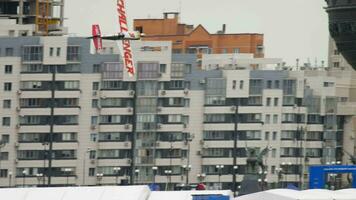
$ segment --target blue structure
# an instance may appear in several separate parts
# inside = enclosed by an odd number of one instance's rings
[[[328,165],[326,166],[310,166],[309,169],[309,174],[310,172],[309,179],[309,189],[324,189],[325,187],[327,174],[333,173],[334,174],[351,173],[352,175],[352,187],[356,189],[356,165]]]
[[[207,195],[191,195],[193,196],[193,200],[228,200],[231,198],[228,196],[226,196],[218,194],[214,195],[216,194],[209,194]]]

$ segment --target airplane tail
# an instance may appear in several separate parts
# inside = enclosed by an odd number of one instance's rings
[[[93,26],[92,24],[92,33],[94,45],[96,50],[101,50],[103,48],[102,45],[102,41],[100,27],[98,24],[94,24]]]

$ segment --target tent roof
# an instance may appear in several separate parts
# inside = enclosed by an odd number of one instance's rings
[[[80,199],[89,200],[146,200],[151,192],[147,186],[106,186],[104,187],[73,187],[51,188],[20,188],[0,189],[0,196],[2,200],[49,200],[47,199],[56,200],[76,200]]]
[[[356,189],[351,189],[335,191],[316,189],[310,190],[298,191],[286,189],[277,189],[273,190],[270,190],[244,196],[236,198],[236,200],[256,200],[260,199],[281,200],[354,200],[355,198],[356,193]]]
[[[192,195],[198,195],[217,194],[221,194],[226,196],[230,196],[232,200],[232,192],[228,190],[222,190],[218,191],[210,190],[200,190],[202,191],[193,190],[191,191],[157,191],[151,192],[151,194],[148,200],[168,200],[166,199],[173,200],[192,200]]]

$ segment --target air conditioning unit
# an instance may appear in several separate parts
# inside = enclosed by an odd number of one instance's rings
[[[203,79],[198,82],[201,84],[205,84],[207,82],[205,81],[207,80]]]
[[[183,128],[187,128],[188,126],[188,124],[184,123],[183,126]]]
[[[200,140],[200,144],[203,145],[205,144],[205,141],[204,140]]]
[[[130,129],[131,125],[129,124],[125,124],[124,128],[126,129]]]
[[[201,151],[197,151],[197,155],[202,155],[202,152]]]
[[[160,73],[158,74],[160,78],[161,77],[163,76],[163,73]]]
[[[97,96],[98,94],[98,92],[97,91],[93,91],[92,94],[92,96]]]
[[[105,95],[100,98],[105,99],[107,98],[107,97]]]
[[[164,91],[163,89],[161,92],[161,95],[165,95],[166,93],[165,89]]]
[[[128,109],[128,113],[129,111],[131,113],[133,110],[133,108],[129,107]]]
[[[21,108],[20,107],[16,107],[16,111],[19,112],[20,112]]]
[[[160,146],[160,142],[156,142],[155,146],[158,147]]]
[[[127,164],[131,164],[131,160],[129,158],[127,161]]]
[[[124,145],[125,147],[129,147],[129,142],[125,142]]]
[[[20,161],[18,159],[14,159],[14,163],[16,164]]]
[[[14,144],[15,148],[17,148],[21,145],[17,142]]]
[[[231,106],[230,110],[233,111],[234,111],[238,108],[235,106]]]
[[[21,90],[17,90],[17,94],[19,95],[23,92]]]
[[[189,90],[187,89],[188,88],[184,89],[184,94],[187,95],[189,94]]]
[[[94,130],[98,127],[95,125],[91,125],[91,129]]]
[[[161,107],[157,107],[157,112],[161,112],[162,110],[162,108]]]
[[[21,128],[21,126],[22,125],[18,124],[16,126],[17,129]]]
[[[91,164],[95,164],[95,159],[92,159],[90,160]]]
[[[136,91],[132,90],[128,93],[132,96],[134,96],[135,92]]]

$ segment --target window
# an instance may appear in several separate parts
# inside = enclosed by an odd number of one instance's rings
[[[268,113],[265,117],[265,124],[269,124],[270,122],[270,115]]]
[[[267,142],[270,138],[270,132],[265,132],[265,139]]]
[[[91,150],[89,153],[89,158],[91,159],[95,159],[96,157],[96,151],[95,150]]]
[[[272,149],[272,157],[275,158],[277,153],[277,150],[276,149]]]
[[[250,86],[249,84],[250,90],[250,94],[253,95],[261,95],[262,93],[262,80],[260,79],[250,79]]]
[[[100,73],[100,66],[102,65],[98,64],[94,64],[93,67],[93,73]]]
[[[274,106],[278,106],[279,103],[279,99],[278,98],[274,98]]]
[[[61,53],[61,48],[58,47],[56,52],[56,56],[59,57]]]
[[[79,89],[79,81],[65,81],[64,84],[64,89]]]
[[[99,82],[93,82],[92,85],[92,90],[99,90]]]
[[[23,55],[22,59],[25,61],[41,61],[42,59],[42,55],[43,47],[39,46],[25,46],[23,49]]]
[[[2,134],[1,140],[2,142],[9,143],[10,141],[10,135],[6,134],[4,134],[3,136]]]
[[[51,58],[52,57],[54,52],[54,48],[52,47],[51,46],[49,54]]]
[[[268,97],[266,100],[266,106],[271,106],[271,98]]]
[[[7,152],[0,152],[0,161],[3,160],[9,160],[9,153]]]
[[[11,91],[12,89],[12,83],[8,82],[5,82],[4,85],[4,91]]]
[[[138,63],[137,68],[138,74],[138,78],[141,79],[154,79],[159,78],[159,74],[160,66],[158,63],[152,62],[149,62],[145,63]]]
[[[227,49],[222,49],[222,54],[226,54],[228,51]]]
[[[92,99],[92,108],[98,108],[98,99]]]
[[[272,135],[273,139],[272,137],[273,140],[277,140],[277,132],[273,132],[273,137]]]
[[[5,74],[12,74],[13,66],[11,65],[5,65],[5,72],[4,70]]]
[[[79,61],[80,59],[80,47],[78,46],[68,46],[67,49],[67,60],[70,61]]]
[[[324,87],[333,87],[334,86],[334,82],[324,82]]]
[[[91,125],[97,125],[98,121],[98,117],[96,116],[92,116],[91,119]]]
[[[166,64],[160,64],[160,73],[166,73]]]
[[[8,175],[8,170],[6,169],[0,169],[0,177],[2,178],[6,178]]]
[[[89,168],[89,170],[88,175],[92,177],[93,176],[95,176],[95,168]]]
[[[272,89],[272,82],[273,81],[269,80],[267,82],[267,89]]]
[[[276,114],[274,115],[273,116],[273,123],[276,124],[278,123],[278,115]]]
[[[240,80],[240,83],[239,88],[242,90],[244,86],[244,81],[242,80]]]
[[[181,123],[182,121],[182,115],[178,114],[171,114],[173,115],[168,115],[168,123]]]
[[[238,54],[240,51],[240,49],[238,48],[234,48],[233,51],[234,54]]]
[[[3,108],[11,108],[11,100],[3,100]]]
[[[262,105],[262,96],[250,96],[248,99],[248,105],[253,106],[258,105],[258,106]]]
[[[175,90],[178,89],[184,89],[184,81],[180,80],[173,80],[169,82],[169,89]]]
[[[190,64],[186,64],[185,67],[185,74],[191,74],[192,70],[192,65]]]
[[[280,81],[279,80],[275,80],[275,88],[278,89],[280,88]]]
[[[96,133],[91,133],[90,136],[90,141],[95,142],[97,141],[97,138],[98,134]]]
[[[236,80],[233,80],[232,83],[232,89],[235,90],[236,88],[236,84],[237,84]]]
[[[5,56],[8,57],[14,56],[14,49],[9,47],[5,49]]]
[[[10,126],[11,120],[11,118],[9,117],[3,117],[2,120],[2,126]]]
[[[184,77],[185,69],[185,64],[181,63],[172,63],[171,68],[171,77],[174,78],[182,78]]]

